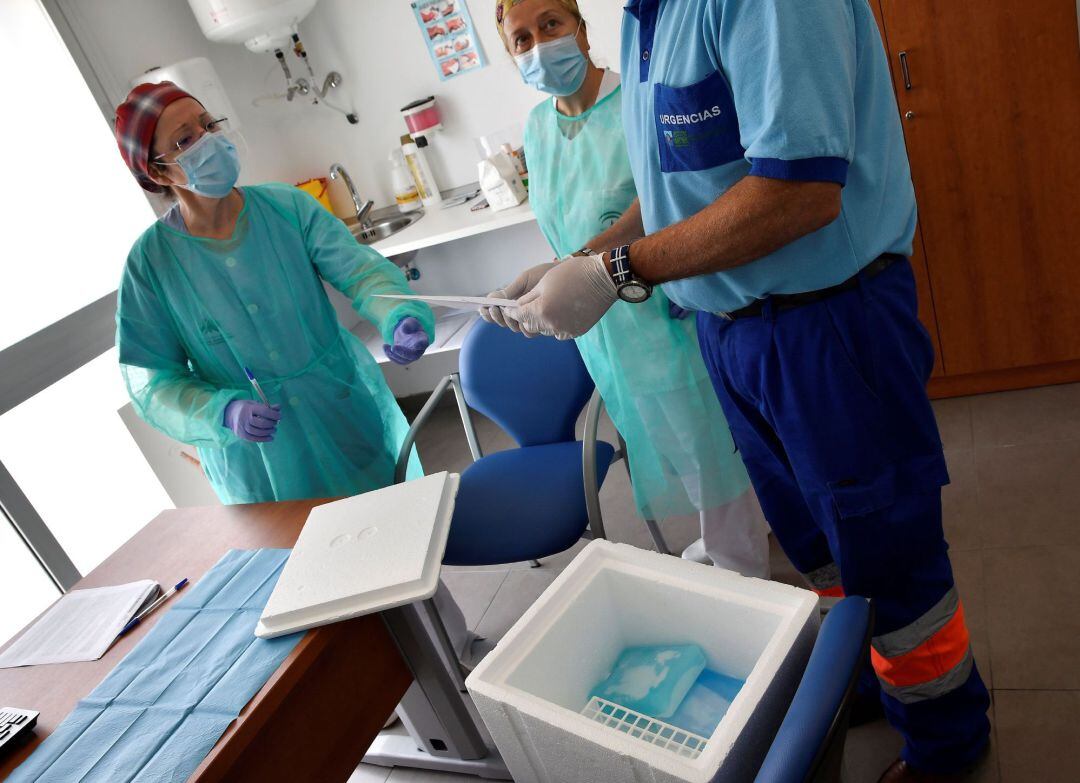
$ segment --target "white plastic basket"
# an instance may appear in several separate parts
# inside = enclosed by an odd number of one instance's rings
[[[606,726],[625,733],[642,741],[672,752],[687,759],[697,759],[706,747],[707,739],[698,735],[593,695],[582,711],[582,715]]]

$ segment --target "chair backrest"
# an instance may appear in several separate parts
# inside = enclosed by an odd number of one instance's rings
[[[574,426],[580,412],[591,396],[594,386],[574,342],[544,337],[528,338],[505,328],[479,320],[464,339],[459,359],[461,385],[468,405],[497,423],[522,447],[574,440]]]
[[[851,596],[837,603],[825,617],[798,689],[755,779],[755,783],[803,783],[828,779],[839,780],[839,762],[847,727],[847,712],[863,662],[867,659],[872,627],[872,605],[864,598]]]

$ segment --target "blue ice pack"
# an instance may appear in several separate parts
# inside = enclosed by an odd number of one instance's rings
[[[661,719],[670,717],[678,708],[706,666],[706,658],[700,647],[692,645],[647,646],[628,648],[618,658],[609,677],[595,688],[591,695],[612,702],[641,714]]]
[[[164,614],[146,636],[9,777],[10,782],[58,783],[72,781],[109,783],[130,780],[178,783],[187,780],[231,723],[301,639],[302,632],[265,641],[254,636],[255,626],[289,555],[289,550],[266,549],[250,551],[231,550]]]
[[[745,681],[706,669],[700,675],[675,712],[667,721],[672,725],[708,739],[712,734],[730,707]]]

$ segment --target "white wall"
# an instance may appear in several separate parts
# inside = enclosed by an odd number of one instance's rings
[[[301,26],[305,43],[319,70],[337,69],[346,77],[341,92],[349,96],[345,103],[358,110],[361,124],[350,127],[341,116],[330,113],[295,115],[281,127],[293,150],[317,167],[340,158],[366,195],[380,204],[389,203],[392,194],[386,156],[406,129],[398,110],[416,98],[436,95],[442,111],[445,129],[434,136],[428,155],[437,180],[443,189],[477,181],[475,137],[514,125],[522,126],[528,112],[542,97],[537,91],[523,84],[512,59],[505,51],[495,25],[493,0],[468,0],[468,6],[489,64],[485,68],[441,83],[407,0],[322,0]],[[582,11],[592,28],[590,37],[596,62],[617,67],[622,3],[617,0],[581,0]],[[317,138],[318,144],[305,143]]]
[[[447,129],[436,136],[428,152],[439,183],[443,189],[473,182],[477,179],[474,137],[521,124],[541,95],[523,84],[495,29],[493,0],[467,0],[489,65],[482,69],[441,83],[407,0],[321,0],[299,29],[318,76],[335,69],[344,75],[344,84],[333,95],[334,102],[359,114],[361,123],[350,126],[342,115],[328,109],[264,98],[283,92],[283,76],[273,56],[251,53],[241,45],[211,43],[203,36],[185,0],[53,0],[64,12],[114,105],[125,97],[131,79],[149,68],[203,55],[212,61],[239,116],[250,148],[241,181],[294,181],[323,175],[334,161],[344,163],[364,196],[383,206],[392,200],[387,154],[406,130],[398,109],[415,98],[437,95]],[[580,0],[582,9],[590,25],[594,56],[598,63],[617,67],[621,3],[616,0]],[[289,54],[294,75],[301,74],[301,65]]]
[[[273,56],[253,54],[240,45],[213,44],[204,38],[185,0],[54,0],[62,9],[114,104],[124,99],[131,78],[153,66],[204,55],[212,61],[241,120],[250,149],[241,182],[281,181],[294,182],[325,174],[332,161],[345,164],[362,195],[383,206],[393,200],[386,156],[406,129],[398,109],[416,98],[436,94],[442,108],[445,130],[436,135],[428,152],[437,178],[444,189],[477,180],[474,137],[521,124],[541,95],[523,84],[495,29],[493,0],[467,0],[488,62],[485,68],[441,83],[407,0],[321,0],[299,30],[319,78],[331,69],[341,71],[345,82],[332,97],[337,104],[359,113],[359,125],[349,125],[342,115],[328,109],[264,99],[283,90],[283,77]],[[421,251],[414,263],[423,274],[413,287],[422,292],[482,293],[509,281],[516,271],[549,258],[551,252],[534,223]],[[595,62],[617,68],[622,3],[618,0],[579,0],[589,28]],[[300,66],[290,54],[291,68],[298,74]]]
[[[54,0],[66,18],[113,105],[119,104],[128,92],[133,78],[151,68],[198,56],[205,56],[212,61],[237,112],[252,153],[245,159],[241,182],[251,183],[269,180],[299,180],[305,178],[285,150],[276,126],[292,107],[253,107],[252,100],[280,87],[280,70],[273,58],[254,55],[241,46],[213,44],[203,36],[186,0]],[[107,117],[111,128],[112,113]]]
[[[543,98],[540,93],[522,83],[514,62],[505,51],[494,22],[494,0],[467,0],[488,64],[485,68],[441,83],[407,0],[321,0],[300,30],[318,72],[338,70],[345,76],[341,104],[358,109],[360,125],[350,127],[341,116],[330,112],[294,114],[280,128],[290,150],[316,168],[338,159],[350,172],[364,196],[384,205],[393,199],[386,155],[406,130],[398,109],[412,100],[434,94],[439,100],[445,128],[435,135],[427,152],[440,186],[445,189],[477,181],[475,137],[517,124],[521,128],[529,111]],[[410,285],[419,292],[481,294],[506,283],[520,270],[551,258],[552,253],[534,222],[420,251],[413,264],[421,271],[421,278]],[[579,0],[589,29],[595,62],[617,69],[622,5],[618,0]]]

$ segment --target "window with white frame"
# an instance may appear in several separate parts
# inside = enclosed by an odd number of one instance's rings
[[[115,290],[130,246],[155,216],[121,161],[112,133],[79,70],[39,0],[5,0],[0,3],[0,19],[8,61],[33,67],[33,78],[12,79],[4,120],[0,125],[0,167],[5,185],[0,190],[0,360],[17,344],[26,345],[48,327],[61,337],[43,343],[42,350],[55,351],[57,367],[74,361],[65,354],[64,319]],[[83,574],[94,567],[162,509],[172,505],[117,413],[126,398],[113,349],[74,364],[54,383],[0,410],[0,465],[11,480],[0,486],[0,623],[0,645],[58,596],[57,578],[51,577],[23,517],[28,506],[69,559]],[[8,390],[22,380],[19,366],[0,366]]]

